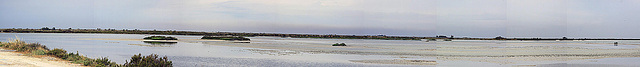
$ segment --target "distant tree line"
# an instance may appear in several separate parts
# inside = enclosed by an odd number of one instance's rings
[[[472,40],[640,40],[640,39],[589,39],[585,38],[581,39],[573,39],[565,37],[561,38],[507,38],[500,36],[493,38],[470,38],[466,37],[460,38],[452,38],[455,36],[448,37],[444,36],[428,37],[417,37],[397,36],[375,35],[345,35],[327,34],[323,35],[315,34],[293,34],[271,33],[247,33],[225,32],[205,32],[183,31],[169,30],[163,31],[155,30],[143,30],[135,29],[131,30],[127,29],[118,30],[114,29],[102,29],[98,28],[92,29],[71,29],[73,28],[65,29],[57,29],[54,27],[52,28],[44,27],[40,29],[20,29],[22,28],[14,29],[16,28],[8,29],[0,29],[0,32],[26,33],[100,33],[123,34],[145,34],[168,35],[190,35],[213,36],[243,36],[247,37],[262,36],[290,37],[295,38],[320,38],[343,39],[370,39],[393,40],[410,40],[433,39],[449,39]]]

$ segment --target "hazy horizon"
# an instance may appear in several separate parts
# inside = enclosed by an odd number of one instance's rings
[[[95,28],[138,29],[177,30],[236,32],[302,33],[315,34],[375,35],[380,34],[406,36],[424,36],[447,35],[478,37],[493,37],[497,36],[514,37],[574,37],[611,38],[640,38],[640,32],[634,29],[640,29],[640,19],[635,19],[640,17],[640,0],[484,0],[480,1],[474,0],[352,0],[217,0],[213,1],[207,0],[85,0],[14,0],[2,0],[0,4],[0,28],[30,28],[53,27],[64,29],[69,28]]]

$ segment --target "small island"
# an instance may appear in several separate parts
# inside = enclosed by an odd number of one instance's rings
[[[149,36],[151,37],[146,37],[143,39],[148,40],[178,40],[178,39],[174,37],[162,36]]]
[[[178,39],[174,37],[166,36],[152,36],[143,38],[144,39],[143,42],[148,43],[158,44],[159,43],[177,43],[177,41]]]
[[[336,43],[331,46],[348,46],[344,43]]]
[[[243,37],[239,36],[204,36],[200,39],[210,39],[221,40],[236,41],[250,41],[250,39],[248,38]]]

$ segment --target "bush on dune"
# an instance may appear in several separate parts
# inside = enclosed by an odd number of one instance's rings
[[[66,50],[55,48],[55,49],[48,52],[47,51],[47,55],[51,55],[59,58],[66,59],[67,57],[67,55]]]
[[[117,67],[121,66],[115,63],[116,62],[111,62],[108,58],[104,57],[100,58],[97,59],[91,61],[93,61],[93,62],[89,64],[92,64],[93,66],[100,67]],[[87,65],[86,62],[85,65]]]
[[[49,49],[45,46],[40,44],[34,43],[30,43],[32,44],[20,45],[16,48],[19,48],[15,50],[23,52],[28,52],[36,50],[47,50]]]
[[[86,66],[101,67],[116,67],[121,66],[115,63],[116,62],[112,62],[107,58],[106,57],[95,59],[91,59],[87,57],[79,55],[79,53],[78,52],[74,53],[66,53],[66,51],[65,50],[56,48],[56,49],[50,51],[46,54],[50,55],[66,60],[71,61],[71,63],[75,63],[82,64]]]
[[[172,61],[169,61],[166,56],[165,56],[161,58],[156,54],[152,54],[147,56],[143,56],[140,54],[139,54],[131,57],[130,61],[127,62],[123,65],[126,67],[139,67],[143,66],[158,67],[172,67]]]
[[[0,46],[4,48],[11,49],[15,50],[19,52],[29,52],[37,50],[49,50],[46,46],[36,43],[32,43],[28,44],[23,41],[17,40],[17,39],[12,42],[6,43],[2,43],[2,45],[0,45]]]
[[[36,51],[32,51],[31,54],[34,55],[47,55],[45,54],[49,51],[45,50],[34,50]]]

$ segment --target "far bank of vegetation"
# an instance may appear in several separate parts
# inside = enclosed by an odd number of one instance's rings
[[[507,38],[499,36],[495,38],[468,38],[466,37],[458,38],[442,36],[430,37],[419,37],[397,36],[375,35],[343,35],[329,34],[325,35],[311,34],[292,34],[270,33],[247,33],[225,32],[205,32],[183,31],[169,30],[165,31],[153,30],[146,30],[132,29],[134,30],[126,29],[102,29],[98,28],[94,29],[75,29],[69,28],[65,29],[44,27],[39,29],[24,29],[20,28],[16,29],[17,28],[9,29],[0,29],[0,32],[13,33],[98,33],[121,34],[143,34],[166,35],[198,35],[202,36],[206,35],[211,36],[225,36],[229,35],[234,36],[242,36],[246,37],[261,36],[289,37],[296,38],[318,38],[341,39],[368,39],[391,40],[410,40],[433,39],[445,39],[468,40],[640,40],[640,39],[626,39],[604,38],[591,39],[587,38]]]
[[[223,40],[238,41],[251,41],[249,40],[251,39],[240,36],[204,36],[200,39],[208,39]]]
[[[69,53],[65,50],[56,48],[52,50],[51,50],[44,45],[43,45],[36,43],[26,43],[17,39],[16,39],[12,41],[14,42],[0,42],[0,48],[10,49],[11,50],[15,50],[20,53],[25,53],[26,55],[35,56],[49,56],[59,58],[62,60],[71,61],[71,63],[81,64],[85,66],[98,67],[172,67],[172,62],[168,60],[166,56],[160,58],[157,54],[153,54],[146,56],[141,56],[141,54],[135,55],[131,58],[128,62],[121,65],[114,62],[105,57],[94,59],[79,55],[79,53],[78,52],[74,53],[73,52]]]
[[[343,35],[329,34],[325,35],[311,34],[291,34],[269,33],[246,33],[224,32],[204,32],[184,31],[168,30],[166,31],[154,30],[126,29],[102,29],[98,28],[94,29],[76,29],[70,28],[62,29],[58,28],[54,29],[50,28],[32,29],[23,29],[19,28],[17,29],[13,28],[15,29],[0,29],[0,32],[13,33],[98,33],[121,34],[142,34],[165,35],[198,35],[202,36],[206,35],[211,36],[229,36],[227,35],[236,36],[252,37],[257,36],[270,36],[281,37],[304,38],[319,38],[342,39],[370,39],[393,40],[417,40],[431,38],[433,37],[408,37],[396,36],[374,35]]]

